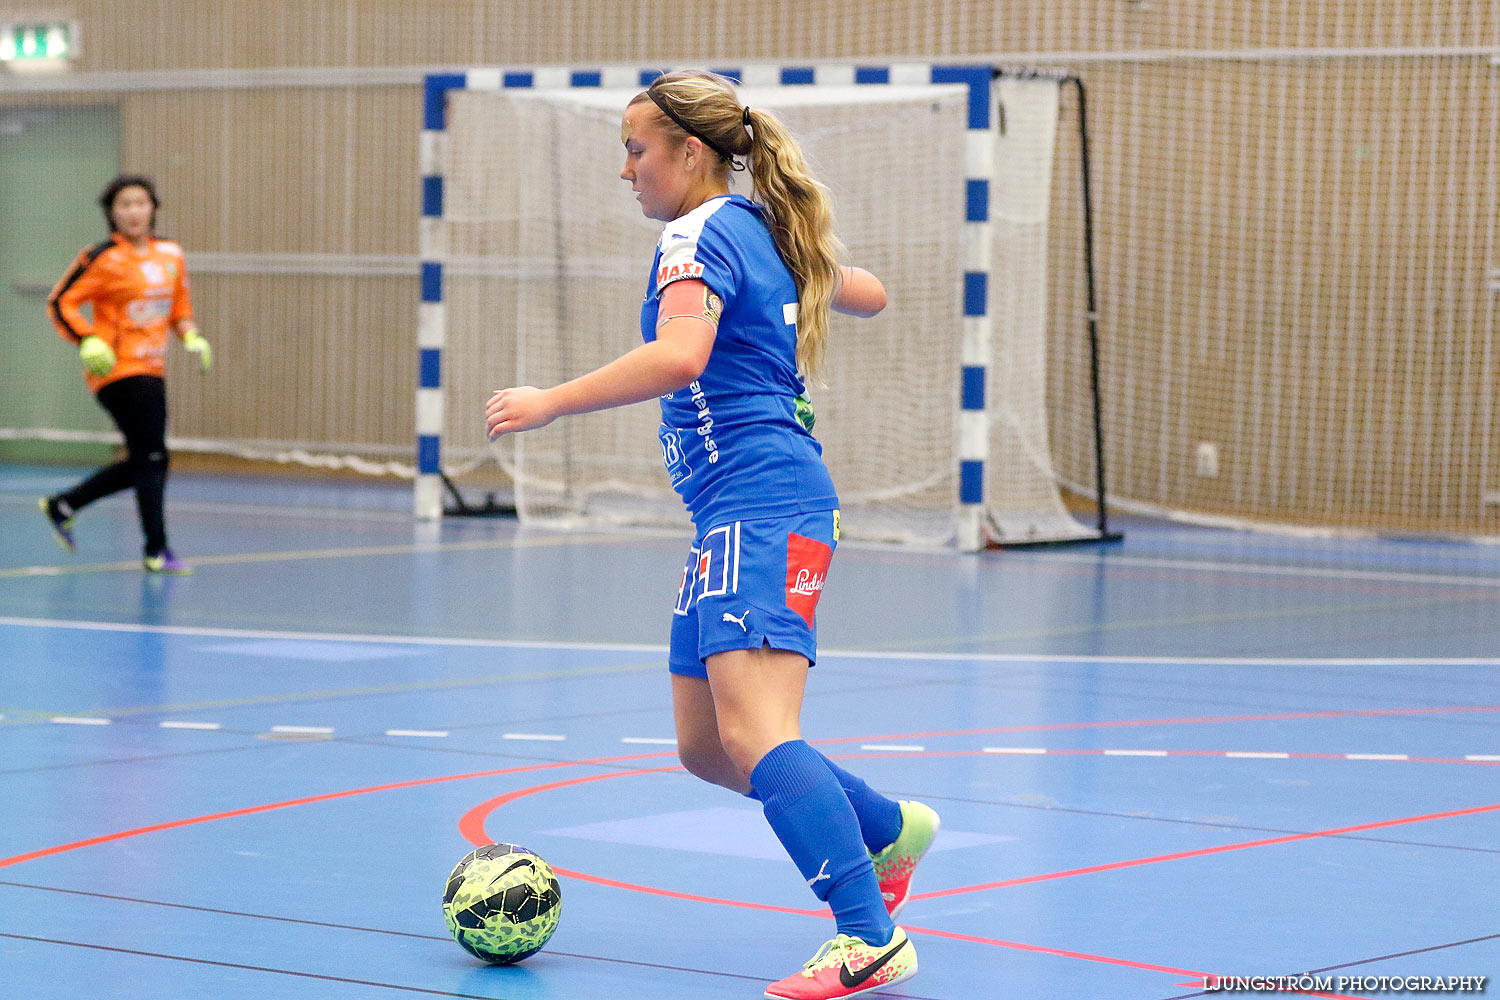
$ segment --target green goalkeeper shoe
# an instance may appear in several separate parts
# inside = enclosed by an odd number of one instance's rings
[[[44,497],[38,499],[38,505],[50,524],[53,534],[60,546],[69,553],[76,553],[76,545],[72,529],[73,521],[72,515],[64,515],[58,503],[54,498]]]
[[[873,865],[888,912],[894,918],[906,904],[910,896],[912,876],[918,864],[929,848],[940,829],[940,818],[934,810],[922,803],[902,800],[899,804],[902,820],[900,833],[894,842],[878,853],[872,855]]]

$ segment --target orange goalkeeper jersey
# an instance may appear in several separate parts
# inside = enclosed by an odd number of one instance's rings
[[[90,390],[96,392],[105,385],[135,375],[164,376],[168,335],[176,322],[192,319],[189,285],[182,249],[174,241],[152,238],[146,250],[139,250],[117,233],[109,240],[83,250],[48,297],[48,312],[61,337],[76,343],[93,334],[112,347],[118,360],[112,370],[103,377],[85,373]],[[89,321],[80,309],[86,303],[92,303],[93,321]]]

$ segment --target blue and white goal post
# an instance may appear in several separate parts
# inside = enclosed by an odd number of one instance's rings
[[[831,194],[850,262],[868,267],[885,281],[891,306],[872,321],[834,317],[825,386],[812,386],[818,436],[841,496],[845,537],[900,540],[977,550],[996,542],[1098,537],[1074,522],[1061,503],[1047,451],[1045,401],[1047,210],[1060,78],[1030,74],[1010,78],[985,65],[892,64],[713,67],[739,83],[744,104],[770,110],[788,124]],[[683,518],[660,467],[653,403],[577,418],[504,440],[497,452],[484,441],[483,403],[492,389],[511,384],[547,384],[571,378],[628,350],[635,341],[635,315],[659,224],[644,220],[621,179],[618,122],[626,103],[663,70],[633,67],[474,69],[426,79],[420,154],[422,197],[415,515],[426,520],[442,516],[445,488],[458,497],[460,475],[512,495],[521,517],[572,524],[677,523]],[[996,98],[1006,101],[1006,131],[997,130]]]

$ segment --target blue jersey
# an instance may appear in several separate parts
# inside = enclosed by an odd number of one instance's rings
[[[795,361],[797,296],[794,280],[778,252],[761,208],[741,195],[718,196],[666,225],[658,243],[641,315],[641,332],[645,342],[655,340],[661,289],[675,280],[701,279],[723,302],[714,348],[702,376],[684,389],[661,397],[662,423],[659,431],[667,473],[700,529],[741,519],[782,516],[836,508],[839,504],[818,443],[795,417],[795,399],[804,389]]]

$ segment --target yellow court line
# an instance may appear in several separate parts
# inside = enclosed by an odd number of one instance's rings
[[[460,542],[420,542],[396,545],[281,551],[201,556],[192,557],[194,566],[239,565],[317,559],[351,558],[436,552],[482,551],[500,549],[621,543],[644,540],[653,537],[645,535],[575,535],[569,536],[497,539]],[[16,567],[0,569],[0,579],[32,577],[49,577],[133,570],[141,571],[140,560],[118,562]]]

